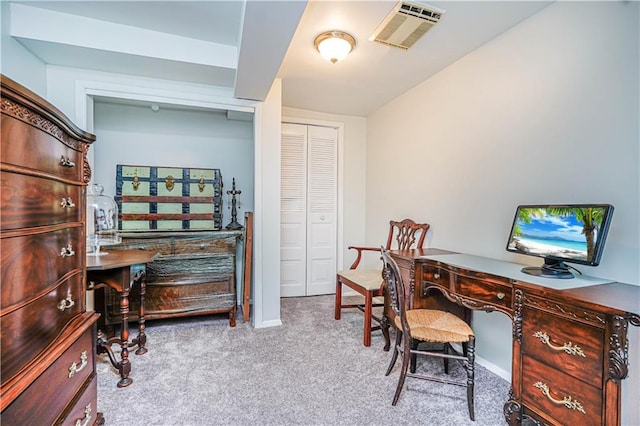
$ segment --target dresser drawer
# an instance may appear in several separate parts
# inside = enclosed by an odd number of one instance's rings
[[[186,238],[176,238],[174,241],[174,255],[185,255],[214,254],[218,253],[221,254],[234,253],[236,244],[236,236],[225,238],[213,238],[204,236],[206,237]]]
[[[94,374],[91,380],[83,391],[80,397],[65,417],[57,422],[55,423],[65,426],[92,425],[94,424],[98,416],[97,407],[97,374]]]
[[[232,287],[235,281],[233,276],[215,278],[211,276],[207,281],[185,284],[186,283],[158,282],[147,286],[145,301],[145,318],[152,319],[157,315],[164,316],[176,314],[180,316],[196,313],[202,314],[220,312],[227,312],[235,306],[236,298]],[[112,308],[118,309],[117,305]],[[138,304],[136,299],[136,309]]]
[[[1,179],[2,214],[0,218],[0,229],[6,230],[48,225],[52,225],[70,222],[80,222],[83,216],[83,187],[37,177],[14,173],[2,172]]]
[[[75,316],[84,311],[84,298],[82,274],[78,272],[47,293],[19,309],[3,311],[0,318],[1,338],[1,374],[3,383],[10,378],[24,365],[29,362],[39,354],[58,337],[66,326]]]
[[[32,126],[25,126],[20,120],[3,114],[1,123],[3,138],[8,138],[10,143],[2,143],[0,157],[4,163],[39,171],[64,179],[82,182],[83,172],[83,155],[78,142],[74,141],[68,144],[79,146],[76,150],[51,135]]]
[[[27,301],[44,291],[62,278],[67,272],[79,269],[84,255],[85,244],[82,240],[82,230],[81,226],[78,226],[51,232],[5,238],[1,240],[2,245],[0,269],[2,282],[20,283],[20,286],[4,286],[0,287],[1,295],[1,307],[3,311],[14,305]]]
[[[486,278],[480,279],[463,275],[456,274],[455,279],[455,292],[461,295],[477,301],[484,302],[488,304],[508,310],[512,310],[512,286],[506,282],[502,283],[490,280]]]
[[[603,375],[603,364],[604,330],[564,318],[525,306],[523,310],[522,349],[523,353],[585,382],[598,387],[602,385]]]
[[[54,423],[60,414],[73,401],[74,397],[94,373],[95,362],[94,357],[95,325],[92,325],[50,366],[10,405],[2,413],[2,424],[19,426],[28,425],[49,425]]]
[[[173,243],[168,239],[164,238],[132,238],[122,236],[122,243],[116,246],[110,247],[111,250],[146,250],[158,253],[162,256],[170,256],[173,252]]]
[[[145,319],[152,319],[199,314],[207,314],[219,312],[228,312],[234,307],[236,300],[234,288],[236,275],[230,274],[225,276],[218,276],[212,275],[199,277],[199,282],[192,281],[185,283],[172,278],[156,280],[147,283],[145,297]],[[103,297],[105,309],[104,316],[105,324],[120,324],[122,317],[120,313],[120,298],[118,293],[109,288],[105,288],[103,296],[101,292],[96,293],[98,300]],[[129,297],[130,305],[129,320],[134,321],[138,320],[140,286],[134,286]],[[146,267],[149,273],[149,266],[159,261],[155,261]]]
[[[589,425],[602,425],[602,396],[599,388],[586,385],[575,378],[548,366],[526,355],[522,359],[522,398],[525,405],[535,411],[540,416],[555,424],[588,426]]]
[[[219,279],[215,277],[223,277],[227,278],[235,272],[235,258],[233,255],[207,256],[199,256],[193,255],[192,257],[174,258],[160,258],[147,265],[147,282],[153,282],[151,283],[172,281],[186,284],[195,283],[206,282]]]

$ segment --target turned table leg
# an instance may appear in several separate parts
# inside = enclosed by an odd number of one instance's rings
[[[119,387],[124,387],[128,386],[132,383],[132,379],[129,376],[131,369],[131,365],[127,355],[129,354],[128,347],[129,330],[128,327],[129,301],[129,290],[125,290],[120,293],[120,312],[122,316],[122,323],[120,340],[121,350],[121,358],[117,367],[119,371],[121,378],[117,385]]]
[[[140,284],[140,290],[138,330],[138,335],[134,341],[138,347],[135,352],[136,355],[141,355],[147,353],[148,349],[146,348],[145,319],[145,304],[146,282],[146,271],[143,269],[136,274],[136,278],[134,278],[134,282],[136,279]]]

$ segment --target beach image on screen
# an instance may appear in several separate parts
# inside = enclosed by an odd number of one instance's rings
[[[560,208],[549,208],[522,208],[518,210],[508,249],[519,252],[544,257],[552,257],[585,261],[592,261],[600,228],[606,209],[602,207]]]

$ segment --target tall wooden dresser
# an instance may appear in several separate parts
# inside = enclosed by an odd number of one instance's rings
[[[86,160],[86,153],[95,136],[80,130],[50,103],[3,75],[1,81],[0,219],[1,299],[0,311],[1,359],[0,417],[3,425],[45,425],[50,424],[79,425],[100,424],[104,422],[101,414],[97,412],[97,384],[95,371],[96,325],[99,314],[86,311],[85,300],[86,259],[85,248],[86,185],[90,178],[91,171]]]

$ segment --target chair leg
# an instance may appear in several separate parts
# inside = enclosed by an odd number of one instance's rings
[[[336,321],[341,319],[342,288],[342,284],[339,279],[338,277],[336,280],[335,301],[335,317]]]
[[[412,373],[416,372],[417,359],[417,355],[415,353],[411,353],[410,360],[410,370],[408,370]],[[415,339],[410,339],[411,341],[411,350],[417,350],[419,345],[420,341]]]
[[[474,408],[474,384],[475,362],[475,337],[471,336],[468,343],[463,346],[463,350],[467,356],[467,398],[469,414],[471,420],[474,421],[475,419]]]
[[[449,359],[447,358],[443,358],[444,368],[445,374],[449,374]],[[451,346],[447,343],[444,343],[443,350],[444,354],[447,355],[450,353],[449,349],[450,347]]]
[[[411,353],[410,349],[411,345],[410,341],[411,341],[410,337],[406,336],[403,343],[402,364],[400,375],[397,387],[392,404],[394,406],[396,405],[403,387],[409,365]]]
[[[398,350],[398,346],[401,344],[402,340],[402,334],[401,330],[396,330],[396,337],[395,341],[394,350],[390,363],[387,370],[384,376],[388,376],[391,372],[394,366],[398,356],[399,351]]]
[[[373,303],[372,299],[373,299],[372,293],[368,291],[365,296],[364,319],[364,346],[367,347],[371,346],[371,329],[372,313]]]
[[[385,340],[385,345],[383,349],[387,353],[390,349],[390,336],[389,332],[390,326],[389,321],[386,315],[383,313],[381,320],[380,326],[383,336]]]

